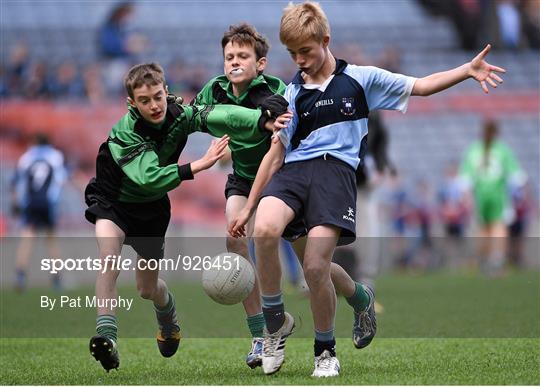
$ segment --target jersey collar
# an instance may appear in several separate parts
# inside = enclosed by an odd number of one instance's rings
[[[341,73],[344,71],[348,64],[345,60],[335,58],[336,62],[336,67],[333,73],[331,74],[336,75]],[[298,71],[292,81],[292,84],[305,84],[305,82],[302,76],[301,75],[302,71]]]

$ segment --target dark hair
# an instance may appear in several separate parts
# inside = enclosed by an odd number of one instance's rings
[[[486,144],[490,144],[497,137],[498,133],[498,126],[497,122],[492,119],[486,119],[483,123],[483,137],[484,141]]]
[[[248,45],[253,47],[255,51],[257,60],[263,57],[266,57],[270,47],[267,39],[256,30],[254,26],[246,23],[242,23],[235,25],[230,25],[229,30],[224,33],[221,43],[223,51],[225,47],[229,42],[236,43],[240,45]]]
[[[139,64],[132,67],[128,72],[124,79],[124,86],[130,98],[134,98],[133,90],[144,85],[152,86],[162,84],[165,86],[165,81],[163,68],[156,62]]]
[[[50,142],[48,136],[44,133],[37,133],[34,140],[36,144],[41,145],[48,145]]]
[[[116,5],[111,11],[108,17],[107,22],[110,23],[117,24],[121,22],[124,17],[130,14],[133,10],[133,3],[130,1],[125,1]]]

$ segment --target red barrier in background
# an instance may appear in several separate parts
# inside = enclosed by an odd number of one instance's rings
[[[23,152],[35,133],[44,132],[49,135],[53,143],[66,152],[67,158],[89,176],[93,175],[95,159],[99,145],[103,142],[111,128],[127,110],[124,101],[113,101],[104,104],[74,103],[63,101],[29,101],[13,99],[0,100],[0,158],[14,162]],[[443,94],[432,98],[415,98],[410,105],[407,115],[434,115],[442,113],[472,113],[491,116],[530,113],[538,114],[540,103],[540,92],[536,90],[499,93],[491,93],[488,98],[480,92],[454,93]],[[198,175],[195,181],[183,182],[179,188],[171,192],[173,222],[177,223],[224,224],[223,210],[225,202],[223,191],[226,180],[226,172],[213,170]]]

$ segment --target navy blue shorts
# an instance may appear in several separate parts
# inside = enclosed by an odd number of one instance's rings
[[[31,204],[22,209],[22,221],[25,226],[31,227],[37,230],[54,230],[56,223],[55,211],[52,205],[40,206],[33,206]]]
[[[295,212],[295,219],[287,225],[283,237],[290,240],[306,235],[309,230],[318,225],[333,225],[341,228],[341,234],[337,245],[345,245],[354,242],[356,234],[356,181],[355,170],[346,163],[331,156],[327,156],[309,160],[285,164],[273,177],[263,192],[262,197],[271,196],[281,199]]]

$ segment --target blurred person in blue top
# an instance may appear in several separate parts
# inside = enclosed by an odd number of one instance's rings
[[[133,64],[138,61],[137,56],[146,50],[147,44],[147,39],[145,35],[136,31],[130,26],[130,22],[135,10],[135,4],[129,1],[125,1],[117,4],[111,11],[109,15],[98,31],[97,41],[98,47],[98,52],[105,61],[103,68],[104,83],[108,89],[108,92],[117,95],[122,93],[121,85],[124,75]]]
[[[257,208],[254,231],[259,279],[266,325],[262,366],[265,374],[272,374],[279,371],[284,361],[286,339],[294,331],[294,317],[285,311],[281,289],[281,269],[278,252],[280,236],[296,239],[306,235],[304,253],[299,255],[310,292],[310,299],[315,331],[313,377],[334,377],[339,375],[340,366],[335,349],[334,324],[336,308],[336,283],[331,278],[331,261],[336,245],[354,242],[356,232],[356,182],[355,171],[362,159],[360,150],[367,147],[367,118],[370,110],[387,109],[405,112],[411,95],[426,96],[442,91],[470,78],[479,82],[487,94],[489,85],[496,87],[502,80],[496,73],[506,71],[483,61],[490,49],[489,45],[471,61],[453,69],[418,78],[396,74],[374,67],[352,65],[334,57],[329,48],[331,27],[320,5],[310,1],[298,4],[288,4],[283,13],[280,26],[280,38],[299,70],[283,95],[289,103],[289,112],[275,119],[274,128],[278,133],[259,168],[247,202],[239,217],[231,223],[231,235],[245,236],[243,227]],[[347,285],[351,289],[341,289],[340,293],[349,292],[359,295],[354,314],[353,343],[358,348],[363,348],[370,344],[376,333],[374,294],[369,286],[357,285],[351,279]]]
[[[41,231],[45,231],[48,253],[50,257],[58,257],[59,253],[55,235],[55,229],[57,222],[57,206],[63,186],[67,178],[67,171],[64,165],[64,157],[61,151],[51,145],[47,136],[43,134],[38,134],[35,139],[35,143],[19,158],[16,170],[11,182],[11,190],[12,210],[13,214],[20,215],[22,223],[21,240],[17,251],[16,266],[16,282],[15,286],[17,291],[25,291],[27,284],[27,274],[30,263],[30,257],[34,244],[34,238]],[[57,274],[52,277],[53,287],[58,290],[60,286],[60,278]]]

